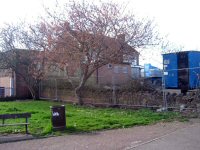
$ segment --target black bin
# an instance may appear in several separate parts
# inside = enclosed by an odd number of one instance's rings
[[[50,109],[51,107],[52,118],[52,122],[53,130],[64,130],[66,127],[66,121],[65,110],[65,106],[63,105],[59,106],[51,106]]]

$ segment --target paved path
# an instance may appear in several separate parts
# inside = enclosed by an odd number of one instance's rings
[[[0,144],[0,150],[130,150],[134,149],[139,150],[144,150],[148,149],[149,150],[159,149],[166,150],[162,147],[165,146],[167,150],[171,150],[181,148],[179,149],[184,150],[185,145],[187,150],[200,150],[199,143],[200,145],[200,120],[194,122],[180,123],[182,122],[165,123],[160,123],[153,125],[148,126],[136,127],[124,129],[112,130],[99,132],[95,132],[90,134],[84,134],[68,135],[43,139],[25,141],[9,143]]]
[[[131,149],[134,150],[200,150],[200,123],[183,129],[177,130],[177,131],[159,138],[149,142],[150,143],[144,143],[134,148]]]

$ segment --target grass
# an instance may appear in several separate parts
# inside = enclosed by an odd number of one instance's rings
[[[176,119],[181,116],[177,113],[171,112],[161,113],[157,113],[146,109],[138,110],[123,109],[111,108],[95,108],[76,106],[70,104],[66,104],[66,115],[67,127],[65,132],[88,132],[96,130],[109,129],[120,128],[124,128],[133,126],[138,125],[146,125],[158,122],[159,121],[167,121]],[[50,106],[61,105],[61,103],[50,102],[46,101],[20,101],[16,102],[0,102],[0,114],[19,113],[28,112],[32,113],[32,117],[29,120],[30,124],[28,128],[30,133],[34,135],[40,135],[59,134],[59,132],[54,132],[52,131]],[[0,134],[5,133],[12,133],[25,132],[25,126],[16,126],[12,127],[0,127]],[[19,119],[15,120],[11,119],[6,121],[9,122],[17,121],[21,122],[25,120]]]

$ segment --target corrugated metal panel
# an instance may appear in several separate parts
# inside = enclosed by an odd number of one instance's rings
[[[189,85],[191,89],[198,88],[199,86],[200,70],[200,52],[196,51],[190,51],[192,52],[188,52],[189,66],[190,70],[189,68]]]
[[[178,74],[177,67],[178,69],[177,60],[177,54],[175,53],[172,53],[168,54],[164,54],[163,57],[164,71],[167,72],[167,76],[166,74],[164,78],[165,80],[165,87],[168,88],[178,88]]]

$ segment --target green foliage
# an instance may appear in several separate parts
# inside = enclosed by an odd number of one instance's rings
[[[110,108],[93,108],[81,106],[75,106],[70,104],[66,104],[66,115],[67,127],[65,132],[69,133],[80,132],[88,132],[96,130],[108,129],[119,128],[124,128],[133,126],[138,125],[146,125],[160,121],[173,120],[178,118],[181,116],[177,113],[169,112],[161,113],[157,113],[147,109],[137,110],[124,109]],[[29,120],[30,123],[29,128],[30,133],[34,135],[50,135],[48,134],[60,135],[60,133],[52,131],[50,106],[61,105],[61,103],[58,103],[46,101],[20,101],[16,102],[0,102],[0,114],[17,113],[28,112],[32,113],[32,117]],[[0,127],[0,133],[12,133],[25,132],[24,126],[16,126],[12,127]],[[14,120],[12,119],[5,122],[11,122],[15,121],[24,122],[24,120],[20,119]]]

